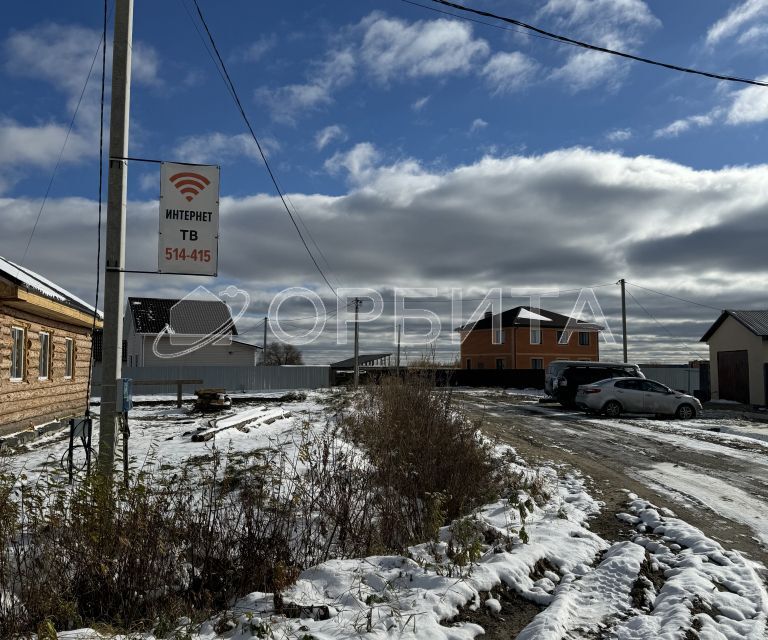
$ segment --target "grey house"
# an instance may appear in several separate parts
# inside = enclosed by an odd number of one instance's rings
[[[710,371],[712,399],[734,401],[754,405],[766,405],[768,401],[768,310],[753,310],[749,311],[725,310],[700,340],[709,344],[711,366]]]
[[[128,301],[124,322],[124,350],[123,359],[128,367],[193,365],[252,366],[256,364],[261,347],[241,340],[227,304],[217,300],[186,300],[131,297]]]

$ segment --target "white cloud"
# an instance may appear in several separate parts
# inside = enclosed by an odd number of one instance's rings
[[[355,145],[350,151],[342,152],[338,152],[325,161],[324,165],[327,171],[331,173],[337,173],[344,169],[349,173],[351,179],[355,182],[359,183],[366,179],[370,174],[374,166],[382,156],[380,154],[373,144],[366,142]]]
[[[305,111],[314,109],[332,102],[332,95],[334,91],[346,85],[353,79],[356,66],[355,55],[348,49],[330,51],[320,63],[314,66],[308,75],[309,79],[306,83],[288,85],[274,89],[262,87],[256,91],[256,98],[268,104],[274,120],[287,123],[293,123],[298,115]]]
[[[315,144],[317,149],[321,150],[333,141],[336,140],[345,141],[348,137],[340,125],[330,125],[318,131],[315,135]]]
[[[470,129],[470,133],[473,133],[479,130],[483,129],[488,126],[488,122],[487,122],[481,118],[475,118],[471,124]]]
[[[736,125],[760,122],[768,120],[768,88],[757,86],[750,86],[739,91],[732,95],[732,100],[727,113],[726,120],[727,124]],[[763,82],[768,81],[768,76],[758,78]]]
[[[530,84],[539,68],[538,62],[519,52],[503,52],[493,55],[483,68],[481,73],[496,94],[510,93],[525,87]]]
[[[631,49],[641,44],[647,31],[657,27],[661,24],[644,1],[640,0],[549,0],[538,13],[539,18],[552,20],[556,28],[566,30],[575,37],[588,40],[603,47],[617,49]],[[589,50],[573,50],[567,56],[565,63],[551,74],[552,79],[565,83],[574,91],[585,90],[601,84],[612,90],[620,85],[628,71],[628,65],[611,55]]]
[[[622,129],[616,129],[611,131],[606,134],[606,139],[612,142],[623,142],[629,140],[633,137],[633,131],[627,127]]]
[[[173,152],[180,161],[195,163],[229,163],[243,157],[255,160],[261,159],[257,146],[252,137],[247,133],[231,135],[219,132],[213,132],[207,134],[186,137],[179,142]],[[276,140],[268,137],[262,137],[258,140],[267,156],[279,150],[280,146]]]
[[[387,163],[371,144],[361,144],[336,157],[336,170],[350,171],[350,188],[342,195],[292,194],[290,199],[325,250],[338,280],[364,286],[436,286],[448,295],[451,287],[486,289],[496,285],[541,291],[610,282],[620,277],[720,308],[740,308],[768,287],[768,271],[759,259],[768,227],[767,165],[702,171],[649,156],[634,157],[576,148],[539,155],[506,155],[436,170],[410,158]],[[254,300],[269,300],[273,291],[297,283],[320,283],[312,265],[287,224],[278,198],[260,193],[242,198],[222,197],[219,276],[222,285],[233,283],[250,292]],[[37,232],[27,264],[88,300],[93,299],[95,242],[82,242],[95,234],[96,203],[85,199],[53,199]],[[157,222],[156,201],[129,202],[128,246],[132,248],[129,268],[146,269],[156,263],[156,247],[145,235]],[[673,328],[686,324],[681,341],[697,341],[717,313],[651,296],[641,302],[660,322]],[[0,198],[0,255],[19,258],[18,236],[30,232],[40,200]],[[173,285],[137,276],[129,281],[127,295],[177,295]],[[595,290],[606,313],[618,317],[616,289]],[[668,355],[673,341],[658,330],[649,350]],[[575,297],[547,299],[547,307],[567,314]],[[367,342],[369,349],[387,351],[392,337],[388,341]],[[253,269],[253,256],[259,256],[259,270]],[[189,278],[190,291],[198,283]],[[450,304],[438,306],[444,314]]]
[[[396,77],[437,77],[455,73],[464,74],[470,71],[477,59],[488,55],[490,48],[485,40],[473,37],[471,25],[454,20],[441,19],[409,23],[401,19],[386,17],[378,13],[373,13],[361,22],[361,28],[365,30],[360,49],[361,58],[374,77],[385,83]]]
[[[768,0],[746,0],[732,9],[722,18],[710,27],[707,33],[706,40],[707,44],[712,46],[727,38],[734,36],[742,29],[758,18],[768,16]],[[747,33],[756,27],[753,26]],[[761,25],[761,28],[766,28]]]
[[[425,96],[418,99],[412,103],[411,108],[412,110],[417,112],[422,110],[426,106],[430,99],[430,96]]]
[[[53,123],[29,127],[9,119],[0,119],[0,165],[32,165],[40,167],[54,167],[67,133],[67,127]],[[63,161],[76,161],[93,151],[89,145],[89,141],[78,134],[73,132],[70,136]]]
[[[236,52],[231,58],[231,60],[241,62],[258,62],[271,50],[277,45],[277,37],[273,34],[268,35],[263,35],[258,38],[252,43]]]
[[[683,133],[688,131],[693,128],[704,128],[709,127],[717,123],[723,114],[723,109],[716,108],[708,113],[704,114],[690,116],[676,120],[666,126],[656,130],[654,133],[654,138],[667,138],[676,137]]]

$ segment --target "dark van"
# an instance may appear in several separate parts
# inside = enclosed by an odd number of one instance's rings
[[[545,391],[564,406],[569,407],[575,406],[575,397],[579,385],[588,384],[610,378],[629,377],[646,378],[637,364],[624,363],[591,362],[573,361],[554,361],[548,366],[545,376]]]

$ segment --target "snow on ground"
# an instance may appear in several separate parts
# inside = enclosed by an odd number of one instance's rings
[[[650,485],[661,493],[669,495],[674,499],[678,499],[682,496],[689,501],[700,504],[729,519],[746,525],[755,531],[757,539],[768,548],[768,505],[763,501],[755,499],[746,492],[710,474],[702,474],[685,467],[668,463],[659,463],[648,469],[639,470],[634,473],[651,481]]]
[[[514,463],[523,473],[540,475],[549,496],[534,503],[523,494],[513,503],[505,499],[486,505],[460,523],[441,529],[438,540],[411,547],[407,555],[332,560],[302,572],[297,583],[282,594],[298,617],[289,618],[274,614],[272,594],[246,594],[224,618],[232,619],[225,633],[220,618],[188,631],[192,640],[265,637],[317,639],[378,638],[469,640],[484,632],[477,624],[460,621],[462,609],[496,611],[500,603],[494,595],[503,585],[542,608],[518,637],[524,640],[599,637],[637,640],[693,637],[756,640],[767,636],[768,595],[755,564],[722,546],[683,521],[661,513],[652,505],[630,494],[627,512],[619,517],[638,530],[631,540],[609,541],[590,531],[589,522],[603,506],[588,494],[585,479],[575,473],[560,476],[551,468],[531,469],[519,460]],[[289,447],[301,427],[324,425],[323,393],[313,393],[305,401],[236,406],[229,414],[206,418],[169,406],[136,407],[131,413],[131,455],[141,459],[153,451],[161,462],[174,465],[210,452],[211,446],[243,453],[272,446],[278,441]],[[58,462],[66,443],[59,435],[48,435],[15,456],[14,467],[34,474]],[[451,552],[474,543],[477,554],[470,566],[451,559]],[[748,496],[737,496],[733,511],[754,509],[754,515],[768,521],[764,506],[750,504]],[[92,629],[60,633],[59,638],[95,637]],[[688,470],[686,477],[676,468],[674,476],[687,483],[706,481]],[[191,435],[214,430],[214,437],[208,442],[192,442]],[[655,480],[669,483],[670,470],[659,466]],[[705,478],[712,493],[720,491],[712,478]],[[616,420],[617,428],[638,428]],[[658,433],[674,441],[674,433]]]

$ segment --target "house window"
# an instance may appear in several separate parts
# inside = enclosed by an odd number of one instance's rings
[[[23,328],[16,327],[12,327],[11,331],[12,343],[11,364],[10,377],[11,381],[22,381],[24,374],[25,350],[25,332]]]
[[[501,370],[504,369],[504,359],[500,358],[496,359],[496,368],[497,370]]]
[[[500,330],[496,330],[494,333],[494,339],[493,344],[504,344],[504,331],[505,330],[501,329]]]
[[[74,341],[70,338],[65,338],[65,356],[64,379],[72,379],[74,368]]]
[[[531,368],[534,369],[543,369],[543,359],[539,358],[532,358],[531,361]]]
[[[541,329],[530,329],[530,344],[534,345],[535,344],[541,344]]]
[[[471,358],[467,358],[466,361],[466,369],[472,369],[472,363]]]
[[[50,334],[46,332],[39,332],[39,339],[40,343],[39,348],[39,380],[47,380],[49,376],[50,366]]]
[[[557,330],[557,344],[565,345],[568,344],[570,337],[570,333],[563,330]]]
[[[582,346],[588,346],[590,343],[590,336],[589,332],[579,332],[579,345]]]

